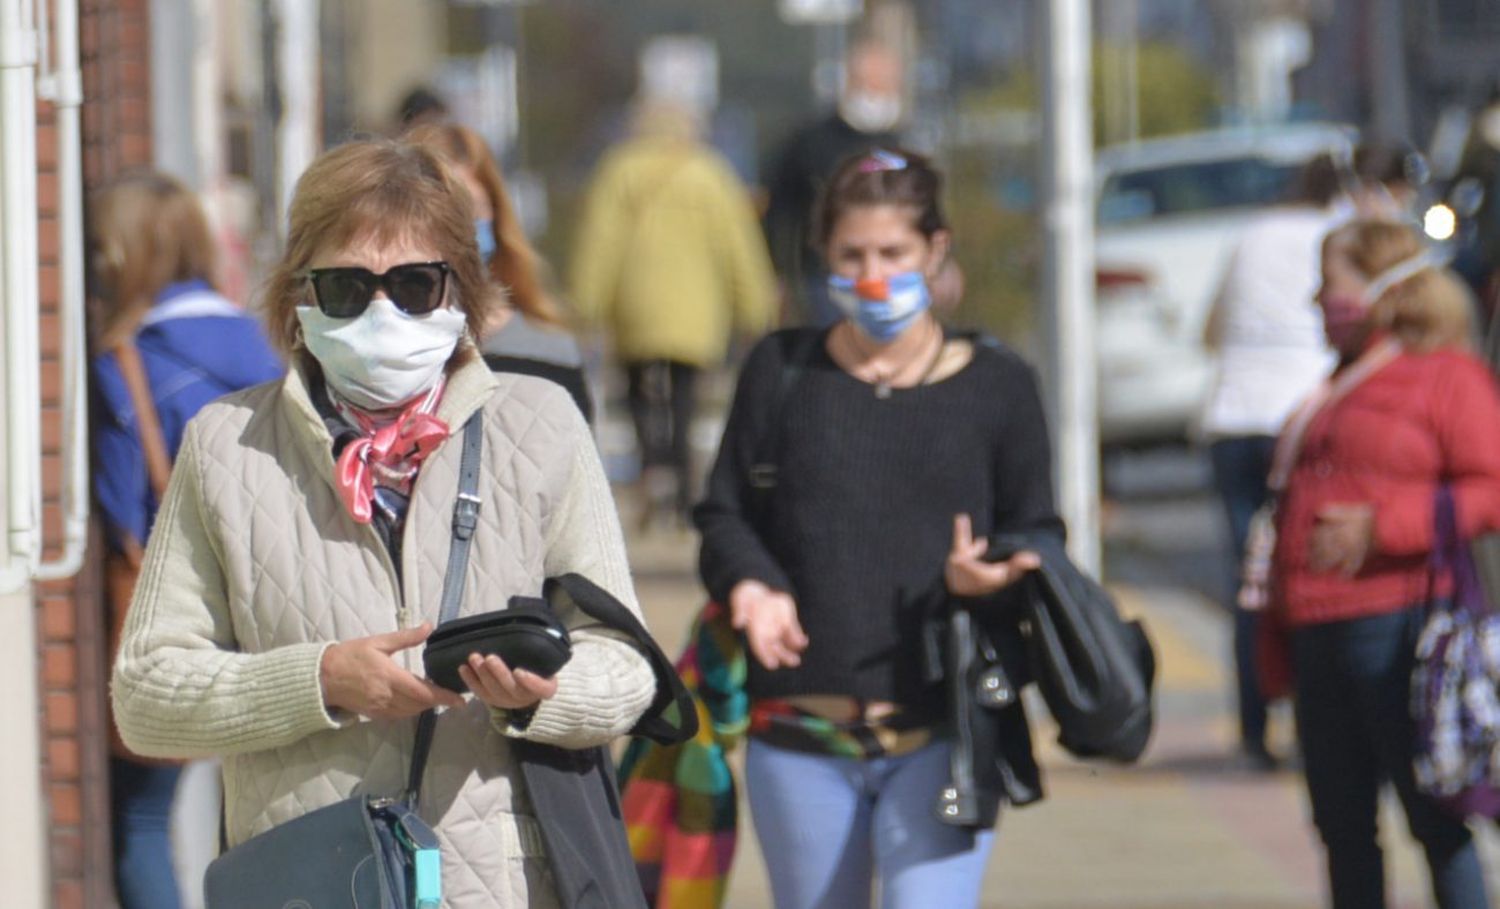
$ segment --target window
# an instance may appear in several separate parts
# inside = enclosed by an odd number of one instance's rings
[[[1193,162],[1118,172],[1109,177],[1102,190],[1097,215],[1099,224],[1119,224],[1156,218],[1273,204],[1288,197],[1302,166],[1300,162],[1245,156],[1245,157]]]

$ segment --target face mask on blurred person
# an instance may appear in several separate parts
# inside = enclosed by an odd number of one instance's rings
[[[859,132],[868,133],[886,132],[895,128],[901,119],[902,105],[900,96],[864,91],[854,91],[846,94],[840,99],[839,110],[841,118]]]
[[[487,266],[498,249],[494,230],[494,223],[492,219],[476,219],[475,225],[477,245],[482,260]]]
[[[1325,295],[1321,303],[1324,315],[1325,332],[1331,344],[1338,350],[1348,352],[1368,330],[1369,309],[1389,290],[1424,270],[1443,266],[1443,256],[1435,250],[1425,250],[1397,263],[1373,277],[1362,293]]]
[[[1321,302],[1323,313],[1325,334],[1332,346],[1339,351],[1347,351],[1357,343],[1365,332],[1368,308],[1362,296],[1353,294],[1326,295]]]
[[[383,296],[372,300],[361,315],[343,320],[325,315],[316,305],[296,308],[306,348],[320,365],[330,386],[348,402],[365,409],[382,409],[400,405],[434,386],[466,328],[464,313],[452,308],[440,308],[420,316],[407,315]]]
[[[880,343],[887,343],[895,339],[920,317],[931,306],[931,295],[923,274],[918,271],[909,271],[881,279],[856,280],[831,275],[828,282],[832,302],[867,336]]]

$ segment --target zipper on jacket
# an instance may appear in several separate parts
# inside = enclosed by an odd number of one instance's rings
[[[308,453],[326,472],[331,479],[337,473],[337,455],[343,449],[338,439],[345,434],[346,428],[334,413],[325,391],[318,382],[306,385],[310,415],[323,426],[329,438],[329,442],[325,444],[311,438],[312,450]],[[404,630],[407,626],[408,617],[402,576],[381,534],[372,522],[363,526],[363,531],[376,543],[375,548],[392,584],[397,600],[397,607],[395,615],[397,630]]]
[[[403,630],[407,627],[408,613],[405,596],[403,574],[397,567],[391,551],[381,533],[374,525],[374,519],[368,524],[364,525],[364,530],[374,542],[382,564],[392,585],[396,598],[396,630]],[[404,537],[405,522],[403,522],[403,535]]]

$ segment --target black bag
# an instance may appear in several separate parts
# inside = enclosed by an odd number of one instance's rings
[[[437,909],[441,891],[426,889],[431,868],[418,869],[419,860],[424,866],[437,862],[438,841],[434,832],[400,799],[349,798],[306,814],[255,837],[219,857],[209,867],[205,881],[206,905],[214,909],[234,909],[273,906],[356,907],[360,909]],[[417,901],[419,873],[425,894],[434,894],[431,900]]]
[[[1029,586],[1027,646],[1031,671],[1048,707],[1059,726],[1059,744],[1077,757],[1103,757],[1133,763],[1144,751],[1152,732],[1155,655],[1141,622],[1122,620],[1109,593],[1070,562],[1061,540],[1037,535],[997,539],[991,555],[1006,555],[1026,548],[1039,553],[1042,565],[1023,582]]]
[[[459,693],[468,691],[457,671],[471,653],[499,656],[511,669],[525,669],[543,678],[552,677],[571,658],[571,641],[567,629],[557,620],[546,600],[513,595],[506,609],[467,617],[444,623],[429,636],[423,651],[423,660],[427,677],[440,686]]]
[[[406,791],[397,797],[355,796],[297,817],[224,852],[209,865],[205,878],[206,909],[264,909],[268,907],[304,906],[319,909],[436,909],[442,904],[441,861],[436,834],[414,811],[436,722],[436,713],[430,710],[420,717]],[[478,515],[478,489],[482,440],[478,412],[465,424],[459,488],[453,519],[453,538],[443,589],[439,628],[457,614],[462,598],[469,553]]]

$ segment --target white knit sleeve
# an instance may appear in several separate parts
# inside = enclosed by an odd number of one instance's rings
[[[497,711],[497,723],[506,734],[569,748],[585,748],[605,744],[631,729],[655,696],[655,680],[647,658],[625,635],[604,628],[574,608],[561,617],[571,631],[573,655],[558,675],[557,695],[541,703],[524,727],[512,723],[506,714]],[[588,578],[640,617],[640,610],[633,588],[620,525],[608,484],[592,440],[581,417],[575,414],[573,462],[565,491],[546,528],[545,574],[550,578],[573,572]]]
[[[114,714],[126,745],[138,753],[149,757],[188,758],[252,751],[285,745],[314,733],[339,727],[323,705],[319,669],[326,643],[296,644],[257,654],[237,653],[223,571],[214,542],[216,530],[205,523],[200,493],[202,482],[197,426],[190,424],[154,527],[125,625],[111,683]]]

